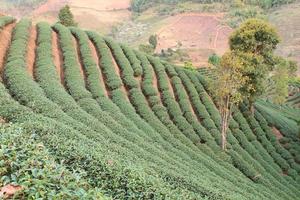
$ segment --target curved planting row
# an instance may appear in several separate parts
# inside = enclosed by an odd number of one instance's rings
[[[128,87],[129,98],[137,110],[140,108],[144,109],[137,112],[144,114],[146,113],[150,114],[152,112],[150,111],[146,112],[147,105],[144,100],[144,104],[143,102],[143,96],[142,94],[137,87],[138,87],[138,83],[135,80],[133,76],[133,72],[130,66],[129,62],[124,55],[121,49],[117,44],[112,41],[108,39],[106,39],[106,41],[111,50],[113,55],[116,60],[116,62],[120,68],[121,75],[123,78],[124,84],[127,89]],[[147,116],[143,115],[143,117],[147,118]]]
[[[0,58],[4,62],[3,85],[0,81],[0,117],[10,123],[22,123],[22,128],[27,132],[33,132],[36,141],[44,144],[50,151],[53,157],[69,169],[81,172],[88,188],[95,187],[100,189],[102,193],[115,199],[288,199],[295,200],[299,195],[299,178],[298,149],[293,147],[299,142],[293,137],[294,129],[291,122],[297,118],[297,112],[285,109],[283,115],[291,127],[285,131],[281,143],[275,138],[270,127],[270,122],[275,123],[280,120],[269,116],[271,108],[258,101],[255,116],[249,116],[245,107],[234,110],[228,135],[228,151],[220,152],[220,115],[207,90],[208,84],[199,73],[175,67],[158,59],[133,50],[126,45],[119,45],[112,40],[89,31],[83,31],[75,27],[67,28],[57,23],[52,27],[45,23],[38,23],[34,28],[28,20],[21,20],[15,27],[6,59]],[[0,17],[0,27],[14,22]],[[280,128],[284,128],[284,123],[279,123]],[[272,106],[272,111],[278,109]]]
[[[77,30],[73,29],[73,33],[75,34],[77,38],[81,38],[82,45],[80,46],[83,46],[84,41],[83,36],[84,38],[84,34],[81,31],[81,33]],[[142,144],[142,141],[138,138],[133,135],[131,136],[127,135],[129,136],[124,136],[130,139],[129,137],[131,137],[133,141],[135,141],[138,145],[140,142],[142,148],[143,145],[145,149],[145,144]],[[159,152],[155,152],[155,149],[153,149],[151,150],[149,146],[148,150],[151,151],[152,154],[156,155],[160,155],[160,153]],[[114,132],[115,132],[119,135],[123,134],[122,133],[117,131],[118,130],[114,130]],[[166,160],[168,160],[168,157],[164,156],[160,156]],[[178,164],[177,162],[177,166],[180,166],[179,162]],[[113,127],[116,126],[112,124],[111,126]],[[87,44],[87,41],[84,43]],[[171,159],[170,162],[171,163],[172,163]],[[132,145],[133,147],[135,146],[133,145]],[[145,154],[144,158],[146,156]],[[164,165],[162,164],[161,164],[162,166]],[[83,47],[82,49],[84,49]]]
[[[261,144],[254,141],[254,146],[252,146],[250,142],[257,138],[254,135],[259,133],[252,133],[251,129],[247,129],[251,131],[249,132],[244,129],[237,130],[235,127],[237,127],[242,124],[231,121],[230,127],[233,132],[233,137],[228,138],[229,143],[235,142],[233,143],[236,144],[241,143],[240,144],[242,148],[234,149],[240,153],[244,152],[242,157],[247,160],[248,164],[251,163],[257,163],[253,159],[245,154],[245,153],[252,155],[255,160],[259,159],[260,161],[255,168],[259,171],[272,171],[271,175],[274,176],[273,180],[275,179],[279,180],[283,185],[288,183],[279,174],[278,176],[279,170],[277,165],[271,165],[273,169],[269,166],[270,164],[264,161],[267,157],[272,164],[275,161],[269,156],[273,154],[270,154],[263,149]],[[198,90],[201,98],[206,108],[210,108],[209,112],[212,116],[218,114],[218,113],[213,103],[200,83],[193,74],[189,73],[192,81],[193,80],[197,89],[199,86]],[[198,77],[201,83],[205,83],[202,77]],[[262,157],[257,158],[258,154],[262,154]],[[242,117],[237,118],[233,118],[239,121]],[[216,121],[217,117],[213,120],[217,123],[219,121]],[[277,156],[276,158],[281,160],[283,159]],[[255,149],[260,149],[256,153]],[[264,137],[265,133],[261,133]],[[244,149],[248,151],[246,153],[244,150]],[[262,165],[265,169],[261,168]],[[247,137],[244,136],[245,133]],[[277,175],[275,174],[277,170]],[[236,145],[234,147],[236,148]]]
[[[290,92],[289,96],[287,100],[287,104],[299,109],[300,109],[300,81],[298,81],[298,82],[291,85],[290,84],[289,90],[289,94]]]
[[[12,17],[0,17],[0,46],[1,44],[0,53],[0,77],[2,77],[4,64],[5,62],[7,51],[8,46],[9,48],[11,38],[11,34],[13,29],[15,25],[14,20]]]
[[[17,25],[11,47],[9,51],[8,62],[5,68],[5,77],[7,81],[7,85],[10,91],[19,102],[29,107],[34,111],[58,121],[64,124],[65,129],[54,127],[61,133],[67,133],[68,137],[72,137],[75,130],[75,136],[82,135],[78,140],[68,140],[65,135],[58,135],[61,141],[49,146],[55,149],[55,152],[63,154],[61,158],[65,157],[66,162],[71,168],[78,167],[88,171],[88,177],[92,179],[94,184],[102,187],[106,189],[108,194],[120,198],[127,196],[133,191],[139,188],[140,192],[134,194],[140,196],[163,196],[165,195],[172,196],[171,190],[167,191],[168,185],[161,181],[165,186],[159,184],[159,178],[155,184],[150,184],[151,180],[151,173],[158,174],[155,171],[147,170],[148,177],[147,181],[142,182],[133,176],[130,178],[121,179],[117,174],[121,175],[122,171],[127,172],[129,176],[131,169],[129,163],[136,159],[134,155],[129,156],[127,150],[119,146],[115,146],[111,140],[104,139],[102,135],[105,129],[100,129],[102,134],[94,132],[89,128],[65,114],[57,105],[44,96],[42,89],[37,86],[26,72],[25,61],[25,56],[18,56],[19,50],[22,51],[22,47],[26,48],[26,42],[28,38],[28,32],[30,23],[26,21],[22,21]],[[3,116],[9,120],[18,116],[16,113],[11,113],[6,111]],[[77,144],[87,152],[83,154],[77,151],[83,150],[77,147]],[[186,193],[179,188],[177,196]],[[141,164],[136,163],[133,167],[137,170]],[[159,186],[153,193],[151,187]],[[30,119],[30,113],[26,113],[26,119]],[[120,183],[124,184],[124,179],[128,183],[121,187]],[[121,170],[117,170],[119,165],[124,166]],[[71,149],[68,151],[66,150],[58,151],[62,148]],[[111,168],[115,175],[108,171]],[[164,191],[159,192],[160,188],[164,188]],[[47,142],[47,144],[51,143],[50,138]],[[45,125],[39,128],[49,127]],[[37,119],[36,123],[42,121]],[[19,37],[22,32],[23,37]],[[1,91],[2,95],[6,91]],[[54,120],[44,120],[51,122]],[[144,187],[144,192],[140,189]],[[56,147],[57,143],[61,145]],[[100,169],[101,173],[97,173]],[[19,48],[14,48],[18,45]],[[87,153],[88,150],[92,153]],[[5,106],[9,104],[6,102]],[[47,137],[49,133],[44,136]],[[94,149],[92,152],[90,148]],[[32,103],[29,102],[30,98]],[[60,144],[64,142],[66,144]],[[144,177],[142,175],[138,177]],[[20,84],[22,81],[23,85]],[[5,110],[0,109],[4,112]],[[137,172],[136,175],[140,174]],[[92,140],[92,138],[97,140]],[[95,144],[93,148],[93,143]]]
[[[110,46],[116,59],[117,59],[117,62],[121,68],[124,68],[120,70],[122,71],[120,72],[124,73],[124,70],[127,77],[127,79],[129,79],[128,76],[132,76],[133,72],[132,74],[129,69],[130,69],[130,65],[129,67],[128,65],[128,61],[126,61],[124,57],[123,58],[119,58],[122,57],[121,52],[115,53],[118,51],[116,46],[113,46],[111,41],[107,42],[110,43]],[[130,87],[128,88],[133,87],[134,89],[135,85],[129,85],[132,83],[124,81],[125,86]],[[126,65],[128,66],[127,68],[126,67],[125,69]],[[120,57],[116,57],[116,55],[118,56]],[[131,81],[133,79],[132,77]],[[127,62],[127,64],[125,63]],[[140,100],[142,100],[141,98]],[[128,70],[130,71],[127,71]]]

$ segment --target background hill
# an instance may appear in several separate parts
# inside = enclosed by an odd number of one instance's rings
[[[111,38],[105,37],[93,31],[87,31],[77,28],[68,28],[58,24],[51,26],[47,23],[32,24],[29,20],[24,19],[17,21],[9,17],[0,17],[1,32],[0,71],[1,76],[0,91],[1,136],[8,131],[28,139],[32,145],[22,158],[30,160],[37,157],[29,153],[31,148],[43,148],[42,158],[49,156],[52,160],[50,166],[57,166],[67,173],[70,180],[82,180],[83,185],[79,184],[75,186],[78,190],[67,184],[67,194],[76,199],[77,192],[94,196],[103,194],[114,199],[295,199],[299,198],[300,172],[300,145],[298,120],[299,109],[287,106],[279,108],[275,105],[262,99],[255,104],[256,108],[254,115],[250,115],[246,104],[234,110],[233,117],[230,122],[228,137],[228,150],[224,153],[220,148],[220,115],[208,88],[208,84],[204,76],[197,72],[178,67],[154,57],[132,49],[126,45],[118,43]],[[32,188],[28,183],[29,177],[39,178],[49,176],[53,178],[47,186],[42,181],[40,191],[49,191],[37,195],[50,198],[66,190],[50,188],[62,179],[57,174],[65,175],[59,170],[53,174],[37,167],[36,161],[29,163],[30,173],[24,172],[18,163],[15,167],[20,172],[13,175],[6,164],[11,162],[11,154],[5,154],[7,161],[1,171],[5,176],[0,181],[0,192],[13,184],[25,199]],[[8,145],[15,140],[5,136]]]
[[[196,3],[196,1],[182,1],[178,2],[174,5],[156,1],[144,9],[138,14],[130,10],[130,0],[113,0],[109,1],[101,0],[65,0],[61,1],[53,0],[38,0],[14,1],[0,0],[1,7],[0,11],[18,17],[22,17],[26,16],[32,18],[34,22],[45,21],[52,23],[57,21],[58,10],[66,4],[69,4],[77,22],[83,28],[95,30],[103,34],[108,34],[118,41],[126,42],[132,47],[137,48],[141,44],[147,43],[149,36],[155,34],[158,36],[159,44],[155,52],[160,54],[162,49],[166,51],[170,48],[174,50],[179,48],[180,51],[171,53],[172,55],[168,60],[181,65],[186,61],[191,61],[196,66],[207,66],[208,57],[214,53],[221,55],[225,52],[228,46],[227,39],[233,27],[242,20],[250,16],[259,16],[269,19],[278,29],[282,38],[282,42],[278,49],[278,54],[286,56],[298,61],[300,60],[300,55],[298,47],[299,39],[298,35],[299,29],[298,23],[300,10],[300,1],[285,1],[288,2],[294,2],[287,5],[282,5],[269,9],[263,9],[255,5],[251,6],[248,5],[241,8],[232,8],[228,2],[221,3],[212,1],[217,3]]]

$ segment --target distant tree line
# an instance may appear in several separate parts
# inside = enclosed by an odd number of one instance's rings
[[[6,3],[9,3],[15,6],[34,6],[41,3],[46,2],[46,0],[5,0]]]
[[[142,12],[152,6],[158,4],[168,4],[173,5],[179,3],[186,2],[205,3],[215,3],[220,2],[232,4],[233,3],[240,2],[245,4],[258,6],[264,9],[266,9],[282,5],[291,3],[295,1],[296,0],[228,0],[230,1],[222,0],[131,0],[131,10],[135,12]]]

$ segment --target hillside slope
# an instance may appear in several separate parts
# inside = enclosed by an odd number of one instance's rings
[[[36,139],[44,144],[55,159],[62,162],[68,169],[84,171],[90,186],[98,187],[108,196],[117,199],[284,199],[296,200],[300,195],[300,170],[299,149],[289,149],[279,143],[266,119],[263,110],[257,110],[254,116],[248,116],[246,106],[234,111],[234,116],[230,123],[230,129],[228,137],[228,151],[225,153],[220,150],[219,113],[207,90],[207,83],[200,74],[175,67],[158,59],[133,50],[124,45],[118,44],[91,31],[83,31],[77,28],[67,28],[58,24],[52,26],[42,22],[33,27],[30,21],[24,20],[16,22],[11,18],[0,17],[0,39],[5,32],[9,37],[8,44],[1,47],[1,76],[3,80],[0,84],[0,117],[7,122],[24,124],[26,130],[35,133]],[[291,123],[293,127],[286,137],[294,133],[297,126]],[[300,146],[299,140],[293,138],[292,143]]]
[[[269,15],[269,19],[277,28],[281,37],[282,41],[279,45],[277,52],[278,54],[282,56],[289,57],[294,60],[300,63],[300,27],[299,23],[300,17],[300,1],[294,1],[296,2],[289,5],[287,5],[283,6],[272,11]],[[298,69],[298,76],[300,76],[300,67],[298,63],[299,68]]]

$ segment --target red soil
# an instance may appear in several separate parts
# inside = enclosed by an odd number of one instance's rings
[[[159,87],[158,79],[155,71],[152,65],[150,66],[152,66],[151,70],[153,75],[152,76],[152,85],[157,92],[158,96],[161,101],[160,101],[162,106],[164,106],[162,99],[162,97],[161,90],[160,92],[158,85]]]
[[[153,75],[152,76],[152,86],[155,88],[159,95],[159,96],[161,100],[161,94],[158,87],[158,80],[156,76],[155,70],[154,70],[152,66],[151,70]]]
[[[172,48],[176,48],[178,42],[182,42],[182,49],[196,49],[201,50],[199,55],[195,57],[195,52],[190,56],[193,62],[199,63],[203,63],[207,62],[208,57],[202,53],[207,54],[206,51],[211,52],[215,52],[220,55],[224,53],[228,48],[228,37],[232,30],[230,27],[223,25],[221,21],[224,15],[224,14],[197,13],[187,13],[183,14],[177,15],[171,18],[170,19],[169,25],[164,27],[157,33],[158,37],[158,44],[156,52],[159,52],[163,49]]]
[[[47,1],[32,12],[33,17],[34,16],[36,16],[49,12],[56,12],[63,6],[68,3],[68,0],[47,0]]]
[[[1,30],[0,31],[0,64],[0,75],[2,78],[2,73],[4,68],[6,53],[7,55],[7,50],[10,44],[12,31],[15,26],[15,23],[13,23],[6,26]]]
[[[92,9],[100,11],[108,11],[125,10],[129,8],[130,6],[130,0],[69,0],[70,6],[73,8],[81,8]],[[92,5],[94,6],[91,6]]]
[[[50,23],[55,23],[57,20],[57,16],[59,11],[63,6],[67,4],[69,5],[74,16],[75,20],[80,26],[84,28],[96,30],[100,30],[108,33],[113,26],[123,22],[124,19],[129,20],[132,13],[127,9],[130,7],[130,0],[48,0],[43,4],[38,7],[32,11],[32,7],[29,13],[33,20],[37,22],[41,20],[46,21]],[[19,10],[18,8],[14,10]]]
[[[63,69],[63,57],[62,53],[59,48],[59,39],[56,32],[54,31],[52,31],[52,55],[54,64],[56,68],[57,73],[60,79],[60,81],[63,85],[64,83],[64,73],[62,67]]]
[[[169,90],[173,98],[176,99],[175,96],[173,85],[171,82],[170,77],[167,78],[169,89]],[[168,75],[168,74],[167,73],[167,75]]]
[[[73,35],[72,39],[73,43],[76,53],[76,58],[79,65],[80,72],[81,76],[85,79],[84,80],[86,84],[86,78],[84,69],[82,61],[80,54],[80,48],[78,43],[75,37]]]
[[[111,59],[112,57],[113,66],[117,75],[117,76],[121,77],[121,71],[117,63],[116,62],[114,57],[111,51],[110,50]],[[124,84],[122,84],[120,88],[123,93],[127,95],[125,95],[127,98],[125,99],[129,100],[128,97],[128,91],[127,90],[124,86]]]
[[[281,140],[279,139],[283,138],[283,136],[279,130],[275,127],[272,127],[272,131],[274,135],[275,135],[277,140]]]
[[[5,124],[6,122],[6,120],[4,118],[0,117],[0,124]]]
[[[34,72],[35,56],[36,43],[37,33],[36,26],[32,26],[30,31],[30,35],[27,47],[27,69],[29,73],[33,78],[34,76]]]
[[[21,186],[10,184],[6,185],[4,187],[0,188],[1,189],[0,192],[0,199],[9,199],[15,194],[24,188],[21,187]]]
[[[105,78],[102,73],[100,69],[99,60],[97,52],[95,47],[91,41],[89,39],[89,44],[93,58],[96,63],[98,67],[97,69],[98,69],[100,75],[99,80],[104,92],[105,96],[107,97],[111,96],[110,95],[109,91],[105,84]]]

